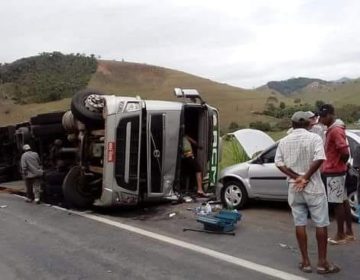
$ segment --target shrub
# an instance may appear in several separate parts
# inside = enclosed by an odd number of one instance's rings
[[[261,121],[257,121],[255,122],[251,122],[249,125],[250,128],[256,129],[264,131],[270,131],[271,129],[271,125],[268,123],[266,123]]]

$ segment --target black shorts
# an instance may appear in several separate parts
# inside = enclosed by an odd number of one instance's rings
[[[185,172],[190,173],[197,173],[202,171],[200,166],[196,160],[192,157],[186,157],[182,159],[182,168],[183,168]]]

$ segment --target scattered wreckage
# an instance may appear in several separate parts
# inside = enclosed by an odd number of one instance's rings
[[[61,191],[69,206],[85,208],[95,203],[105,206],[122,205],[120,204],[133,205],[146,200],[172,199],[177,198],[176,193],[189,182],[181,167],[182,147],[182,137],[186,134],[195,139],[202,148],[196,151],[196,157],[203,170],[203,181],[205,186],[215,186],[217,181],[219,154],[219,132],[218,111],[203,100],[197,91],[176,88],[175,95],[181,100],[177,102],[150,100],[144,100],[139,97],[128,97],[108,95],[92,90],[81,91],[74,96],[71,103],[71,110],[66,112],[55,112],[33,116],[28,122],[0,128],[1,145],[0,162],[0,182],[20,178],[19,169],[19,159],[21,155],[21,147],[25,144],[29,144],[39,153],[45,170],[44,179],[44,191]]]

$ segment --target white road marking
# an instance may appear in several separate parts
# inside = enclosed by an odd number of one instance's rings
[[[280,279],[290,280],[306,280],[307,278],[302,277],[263,265],[258,264],[250,261],[229,255],[210,249],[186,242],[173,238],[136,227],[91,214],[72,210],[65,209],[57,206],[52,206],[54,208],[74,214],[99,222],[119,228],[125,230],[144,236],[163,242],[180,247],[202,254],[248,269],[273,277]]]

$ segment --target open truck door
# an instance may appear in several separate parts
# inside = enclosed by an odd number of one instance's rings
[[[193,89],[185,89],[175,88],[175,96],[184,100],[184,133],[194,139],[200,148],[196,149],[196,159],[201,168],[203,177],[203,183],[205,189],[216,185],[218,173],[219,151],[219,132],[218,111],[214,108],[208,105],[201,97],[197,90]]]
[[[151,198],[160,197],[171,197],[173,194],[173,188],[175,180],[176,169],[179,147],[179,138],[181,111],[182,105],[181,103],[177,103],[162,101],[146,101],[146,117],[147,121],[146,125],[147,137],[146,135],[147,147],[147,155],[146,159],[147,163],[147,196]]]

